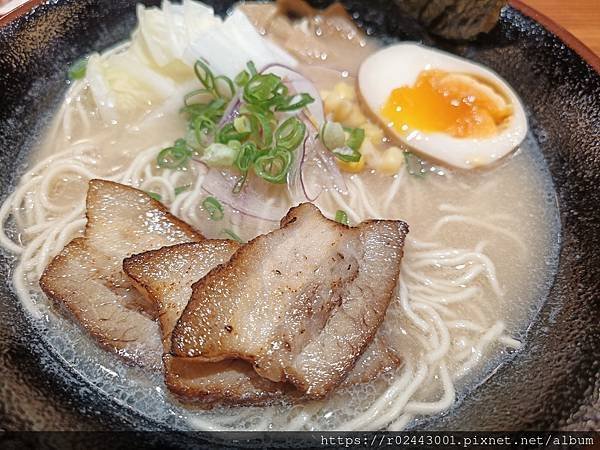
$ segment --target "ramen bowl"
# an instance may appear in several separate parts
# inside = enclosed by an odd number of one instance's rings
[[[366,33],[389,42],[400,39],[418,41],[490,67],[511,85],[525,107],[536,155],[550,174],[553,190],[548,192],[558,212],[557,257],[550,267],[550,285],[539,286],[542,303],[528,327],[524,346],[462,394],[448,412],[411,423],[415,430],[597,430],[600,425],[600,319],[599,285],[600,267],[600,60],[563,30],[517,2],[504,8],[496,28],[471,42],[453,43],[428,34],[418,23],[400,14],[394,3],[348,1],[343,3]],[[68,67],[83,55],[109,48],[128,38],[135,24],[135,1],[103,2],[61,0],[54,2],[30,2],[0,20],[0,166],[4,175],[0,187],[0,195],[4,200],[16,186],[28,155],[50,122],[49,113],[58,108],[68,87],[64,79]],[[4,252],[0,268],[3,281],[0,291],[0,340],[2,347],[0,401],[3,407],[3,428],[9,430],[167,430],[179,427],[172,421],[158,419],[151,409],[140,409],[126,397],[115,397],[109,387],[112,374],[106,373],[105,383],[94,383],[62,354],[43,326],[32,326],[12,288],[14,257]],[[211,2],[217,13],[226,13],[232,2]]]

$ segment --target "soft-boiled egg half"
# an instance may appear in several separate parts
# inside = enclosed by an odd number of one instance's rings
[[[527,120],[522,104],[508,83],[492,71],[480,65],[450,54],[413,43],[402,43],[385,48],[368,57],[359,68],[358,86],[362,102],[387,130],[390,137],[399,140],[415,151],[439,161],[460,168],[474,168],[492,163],[514,150],[523,140],[527,132]]]

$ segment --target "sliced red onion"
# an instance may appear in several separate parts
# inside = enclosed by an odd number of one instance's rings
[[[327,149],[318,137],[319,131],[315,126],[311,120],[302,113],[300,114],[307,126],[308,139],[306,143],[305,160],[303,167],[303,172],[306,172],[309,168],[311,160],[315,161],[311,164],[317,167],[323,174],[324,181],[322,183],[322,187],[328,189],[335,189],[344,194],[347,194],[347,187],[344,178],[339,169],[334,154]]]
[[[319,92],[315,85],[311,81],[296,70],[284,65],[274,63],[267,66],[260,73],[271,73],[280,77],[284,83],[288,85],[294,93],[307,93],[316,100],[314,102],[306,106],[306,108],[318,123],[323,123],[325,119],[322,100]]]
[[[314,201],[324,189],[335,189],[343,193],[347,193],[347,186],[335,160],[335,156],[324,146],[318,137],[319,130],[317,124],[324,124],[325,118],[322,99],[319,92],[314,83],[292,68],[279,64],[272,64],[263,68],[262,73],[272,73],[282,78],[295,93],[306,92],[316,100],[305,107],[312,117],[308,116],[305,111],[300,112],[300,117],[307,126],[307,137],[297,155],[297,162],[291,170],[291,174],[288,175],[288,182],[291,189],[292,198],[297,199],[301,191],[296,185],[300,184],[304,197],[309,201]],[[309,182],[309,176],[316,179]]]
[[[316,186],[318,192],[311,192],[305,179],[306,173],[304,170],[304,166],[306,161],[307,147],[309,140],[309,134],[307,134],[301,147],[297,151],[293,164],[288,173],[287,178],[288,189],[291,197],[294,203],[300,203],[307,200],[313,202],[319,196],[323,189],[322,187]]]
[[[226,170],[221,171],[215,168],[210,168],[203,181],[202,188],[221,202],[245,215],[258,219],[275,222],[279,222],[282,217],[287,213],[288,205],[273,206],[269,206],[268,199],[273,197],[266,194],[270,186],[265,182],[258,184],[247,180],[240,193],[234,193],[233,191],[238,181],[239,177]]]
[[[239,114],[239,109],[241,105],[241,89],[238,89],[238,91],[230,101],[221,119],[217,125],[218,129],[222,127],[226,124],[234,120]]]

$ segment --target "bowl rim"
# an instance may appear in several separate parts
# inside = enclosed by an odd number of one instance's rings
[[[514,9],[534,20],[556,36],[585,61],[600,75],[600,56],[570,32],[554,20],[530,6],[525,4],[523,0],[509,0],[507,4]],[[31,12],[39,6],[47,2],[47,0],[28,0],[6,14],[0,17],[0,29],[18,18]]]

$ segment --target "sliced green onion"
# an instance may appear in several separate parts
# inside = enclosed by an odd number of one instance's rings
[[[203,89],[197,89],[192,91],[188,93],[184,96],[184,105],[186,106],[191,106],[190,99],[203,94],[210,94],[210,93],[207,89],[201,88]]]
[[[256,74],[250,79],[244,87],[243,98],[248,103],[269,106],[276,105],[280,98],[282,96],[287,94],[287,88],[282,83],[280,78],[273,74]]]
[[[214,92],[214,77],[211,70],[205,62],[200,59],[198,59],[194,65],[194,70],[197,77],[204,87],[210,92]]]
[[[188,129],[184,139],[192,152],[195,153],[199,152],[207,145],[204,140],[205,134],[201,132],[198,135],[197,133],[190,123],[188,123]],[[200,142],[198,138],[202,139]]]
[[[277,184],[281,184],[286,182],[286,176],[292,161],[292,155],[289,151],[283,150],[276,150],[276,151],[259,157],[255,160],[254,167],[255,173],[266,181]]]
[[[233,193],[236,194],[240,193],[247,179],[248,173],[249,172],[244,172],[240,178],[237,181],[232,190]]]
[[[347,146],[337,148],[332,152],[336,157],[342,161],[347,162],[356,162],[360,161],[361,153]]]
[[[243,70],[235,77],[234,81],[236,85],[242,87],[246,85],[249,80],[251,76],[246,70]]]
[[[342,210],[337,210],[335,216],[335,221],[341,224],[348,226],[349,222],[348,217],[346,212]]]
[[[344,146],[346,138],[343,126],[339,123],[326,121],[323,125],[321,129],[320,135],[322,143],[324,144],[326,148],[333,151],[334,149],[339,148]]]
[[[253,104],[246,103],[241,106],[240,111],[241,114],[251,114],[260,115],[270,120],[274,120],[274,114],[270,110],[268,106]]]
[[[235,241],[239,243],[243,243],[243,241],[236,233],[229,229],[223,229],[223,233],[225,233],[230,239]]]
[[[242,145],[240,141],[236,140],[229,140],[226,145],[236,151],[236,154],[239,154],[239,152],[241,149]]]
[[[304,107],[314,102],[314,98],[305,92],[300,94],[296,95],[285,98],[281,103],[277,105],[275,109],[278,111],[293,111]]]
[[[237,86],[243,87],[247,84],[251,77],[257,74],[256,68],[253,62],[249,61],[247,64],[247,70],[242,71],[235,77],[234,81]]]
[[[242,132],[237,131],[234,124],[230,122],[224,125],[217,133],[216,137],[216,141],[223,144],[226,144],[231,141],[241,141],[250,135],[250,131]]]
[[[206,63],[201,58],[195,62],[194,70],[197,77],[207,92],[211,94],[216,98],[221,98],[229,100],[235,95],[235,87],[233,82],[227,77],[223,75],[217,76],[215,77]]]
[[[218,98],[213,100],[208,103],[199,103],[189,104],[183,107],[180,111],[190,114],[191,117],[200,116],[204,116],[212,120],[220,118],[224,112],[225,107],[227,103],[224,99]]]
[[[344,128],[349,133],[349,137],[346,141],[346,146],[347,146],[356,151],[358,151],[362,145],[365,137],[365,133],[364,129],[360,128]]]
[[[148,191],[145,192],[153,199],[160,202],[162,198],[160,194],[154,192]]]
[[[191,126],[194,131],[195,140],[200,146],[204,146],[206,143],[206,138],[209,134],[213,133],[216,127],[215,122],[209,118],[203,115],[193,117],[190,123]]]
[[[211,144],[205,149],[203,154],[200,159],[203,162],[212,167],[225,167],[233,165],[236,160],[238,152],[234,149],[225,144],[216,142]]]
[[[224,214],[223,207],[219,201],[215,198],[211,196],[206,197],[202,203],[202,207],[206,210],[209,215],[210,220],[216,221],[220,221],[224,218]]]
[[[229,100],[232,99],[236,91],[234,83],[227,77],[223,75],[221,75],[214,78],[215,88],[215,92],[219,97],[224,98]]]
[[[264,149],[271,146],[273,139],[273,124],[269,117],[259,114],[246,114],[246,116],[249,120],[251,129],[251,138],[259,148]]]
[[[407,170],[410,175],[422,178],[428,173],[425,169],[423,161],[411,152],[404,152],[404,156]]]
[[[86,74],[87,65],[88,61],[88,57],[84,57],[77,60],[69,67],[68,72],[68,78],[71,80],[76,80],[84,78]]]
[[[195,115],[191,121],[193,128],[200,131],[204,131],[206,130],[210,132],[214,131],[215,125],[215,120],[211,119],[209,115]]]
[[[256,145],[252,142],[248,142],[243,145],[238,153],[237,158],[235,162],[236,167],[243,173],[247,172],[250,168],[256,157],[258,153]]]
[[[176,187],[175,187],[174,191],[175,195],[176,196],[188,190],[192,187],[192,184],[186,184],[188,185],[184,185]]]
[[[248,72],[249,72],[251,76],[253,76],[257,74],[257,70],[255,65],[253,61],[249,61],[247,64]]]
[[[303,141],[306,131],[306,125],[295,117],[290,117],[279,126],[275,132],[275,144],[277,148],[282,148],[289,151],[292,151],[298,147]]]
[[[183,167],[191,157],[192,153],[189,149],[185,140],[183,139],[179,139],[175,142],[174,146],[166,148],[160,151],[157,157],[157,163],[159,167],[169,169],[177,169]]]
[[[211,101],[209,104],[192,104],[185,107],[181,110],[189,115],[189,125],[194,131],[196,135],[196,140],[201,144],[206,145],[208,144],[204,142],[207,135],[214,133],[216,126],[215,124],[220,120],[224,112],[225,102],[221,99]]]
[[[181,111],[187,115],[188,129],[185,140],[178,141],[174,146],[164,150],[159,155],[160,167],[175,168],[183,166],[192,155],[201,155],[200,160],[210,166],[238,168],[241,175],[232,191],[240,192],[252,168],[259,177],[270,183],[285,183],[293,158],[293,152],[302,142],[306,134],[306,125],[296,117],[287,117],[280,123],[281,111],[295,111],[315,101],[308,93],[290,94],[289,89],[279,76],[272,73],[258,73],[253,61],[247,62],[247,67],[236,76],[234,80],[222,75],[215,76],[205,60],[199,58],[194,65],[194,71],[202,87],[186,94]],[[237,85],[241,91],[241,104],[235,118],[226,122],[217,129],[217,125],[222,121],[227,105],[236,94]],[[340,157],[353,158],[342,150]],[[342,145],[346,139],[342,128]]]
[[[241,133],[246,132],[252,132],[251,123],[247,116],[243,115],[239,116],[234,119],[233,123],[235,130]]]

